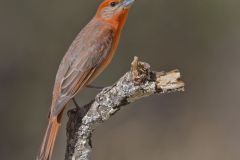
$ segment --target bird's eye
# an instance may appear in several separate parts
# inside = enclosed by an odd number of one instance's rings
[[[115,7],[117,4],[117,2],[111,2],[110,5],[111,7]]]

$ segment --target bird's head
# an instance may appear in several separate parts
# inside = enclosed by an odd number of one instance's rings
[[[127,15],[130,8],[134,2],[136,0],[104,0],[100,5],[97,12],[96,16],[104,20],[109,21],[120,21],[121,19],[121,17],[125,17]]]

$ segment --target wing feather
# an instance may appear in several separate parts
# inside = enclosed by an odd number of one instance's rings
[[[111,28],[104,28],[101,30],[94,28],[92,32],[93,37],[86,37],[90,31],[84,31],[80,33],[71,46],[69,50],[66,54],[61,63],[57,75],[55,84],[57,84],[57,80],[61,84],[54,87],[55,96],[55,101],[53,101],[51,109],[51,116],[55,116],[59,114],[62,110],[66,104],[80,89],[86,85],[93,76],[98,67],[104,60],[110,51],[112,46],[113,40],[113,32]]]

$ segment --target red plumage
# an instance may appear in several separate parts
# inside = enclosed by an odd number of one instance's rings
[[[108,65],[112,59],[118,44],[121,32],[126,20],[128,13],[130,7],[134,0],[105,0],[99,7],[96,14],[88,24],[82,29],[73,42],[65,55],[62,60],[57,73],[54,87],[53,91],[53,95],[51,108],[49,116],[49,122],[47,130],[45,134],[44,138],[39,155],[37,156],[37,160],[50,160],[52,153],[54,144],[58,130],[59,129],[63,111],[67,103],[85,86],[91,83]]]

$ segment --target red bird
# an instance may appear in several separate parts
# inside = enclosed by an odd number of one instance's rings
[[[65,55],[62,60],[57,73],[54,87],[51,108],[49,115],[49,122],[41,148],[36,160],[50,160],[52,153],[57,133],[60,126],[60,121],[61,121],[63,112],[68,102],[84,87],[90,84],[108,65],[111,61],[114,55],[115,51],[118,46],[120,36],[121,32],[126,20],[129,10],[131,6],[134,2],[134,0],[104,0],[100,5],[95,15],[92,19],[81,31],[73,42]]]

